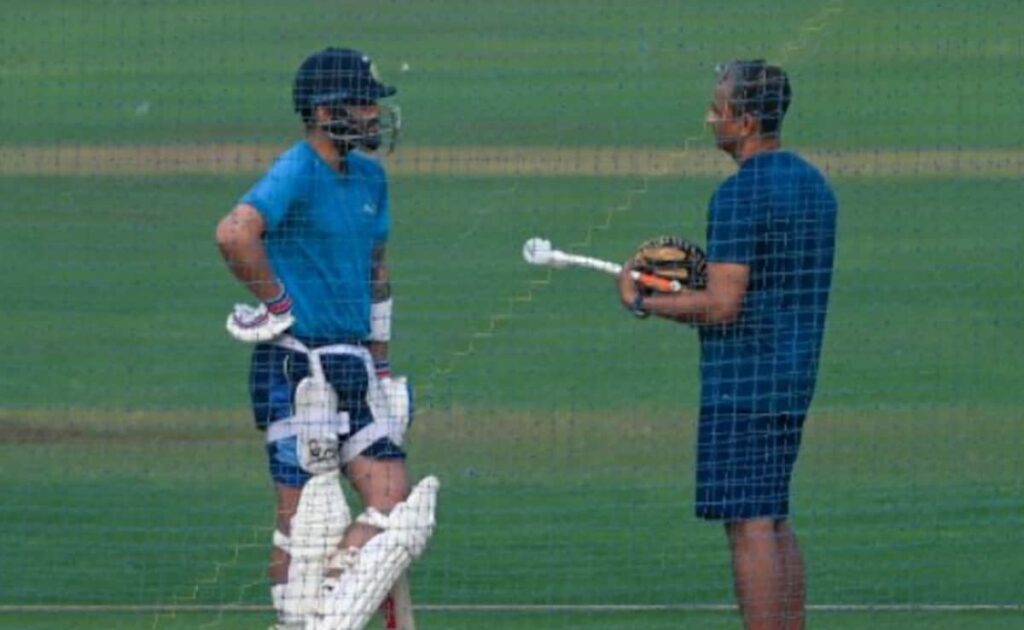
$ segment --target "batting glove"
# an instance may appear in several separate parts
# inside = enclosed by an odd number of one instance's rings
[[[262,303],[255,307],[245,304],[236,304],[233,311],[227,318],[226,328],[231,335],[238,340],[245,343],[259,343],[271,341],[287,331],[295,323],[295,318],[291,311],[292,303],[291,298],[283,290],[280,296],[266,303]]]

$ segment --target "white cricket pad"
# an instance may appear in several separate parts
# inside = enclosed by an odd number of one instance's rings
[[[313,375],[302,379],[296,387],[295,396],[295,414],[293,421],[296,426],[298,458],[302,468],[314,475],[338,470],[340,463],[340,435],[349,433],[348,414],[338,412],[338,396],[334,389],[325,379],[320,369],[313,370]],[[310,361],[320,361],[316,355],[310,355]]]
[[[413,403],[411,386],[406,376],[392,376],[379,379],[378,387],[385,402],[386,410],[389,426],[389,437],[399,446],[404,445],[404,438],[412,422]]]
[[[412,421],[413,404],[410,384],[405,376],[378,377],[371,375],[367,398],[373,417],[373,422],[348,438],[342,447],[341,458],[343,465],[348,463],[376,441],[386,437],[399,446],[403,446],[405,436]]]
[[[273,342],[279,346],[308,355],[310,363],[310,375],[298,383],[295,397],[296,407],[294,416],[273,422],[265,433],[268,443],[298,435],[299,461],[305,469],[314,473],[330,471],[351,461],[379,439],[388,438],[398,446],[402,446],[409,426],[413,420],[413,403],[411,387],[405,376],[377,377],[370,354],[365,348],[343,344],[325,346],[312,350],[290,335],[284,335]],[[341,354],[355,356],[362,360],[367,371],[368,385],[366,399],[373,417],[373,422],[351,435],[350,418],[347,412],[337,412],[338,401],[337,394],[325,380],[320,357],[329,354]],[[348,435],[338,451],[338,435]]]
[[[317,609],[317,602],[328,564],[337,553],[343,534],[351,522],[351,514],[340,485],[340,473],[336,470],[332,473],[315,475],[303,486],[297,510],[290,522],[290,537],[275,530],[274,545],[288,553],[290,559],[287,584],[273,586],[271,590],[274,605],[281,624],[304,624]]]
[[[354,354],[366,364],[371,364],[369,354],[365,349],[342,345],[329,346],[316,350],[310,349],[289,334],[275,340],[275,345],[308,355],[310,374],[298,383],[294,397],[294,412],[292,416],[272,422],[266,432],[266,441],[270,443],[293,436],[297,438],[297,452],[299,463],[303,469],[315,475],[337,470],[341,464],[340,436],[350,433],[350,414],[338,410],[339,402],[338,394],[326,379],[321,357],[328,353]]]
[[[386,526],[383,532],[375,536],[353,555],[352,560],[339,578],[324,580],[321,598],[316,614],[309,619],[305,630],[362,630],[373,616],[394,584],[402,575],[411,562],[422,555],[435,527],[436,496],[440,485],[435,477],[427,476],[415,487],[406,501],[397,505],[388,516],[383,518],[377,513],[369,517],[374,524]]]

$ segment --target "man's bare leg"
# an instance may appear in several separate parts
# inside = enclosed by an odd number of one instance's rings
[[[358,456],[347,465],[345,472],[351,483],[362,499],[364,509],[373,508],[384,514],[388,514],[399,503],[406,499],[410,491],[407,471],[404,460],[377,460],[363,456]],[[342,542],[342,548],[361,547],[381,530],[367,524],[355,522],[347,530]]]
[[[795,532],[787,521],[777,521],[776,526],[776,532],[785,565],[785,623],[783,627],[787,630],[802,630],[805,626],[805,608],[806,590],[804,561]]]
[[[804,595],[805,591],[803,562],[795,534],[785,521],[770,519],[729,522],[726,529],[731,549],[735,588],[740,608],[747,630],[801,630],[804,626]]]
[[[386,514],[398,503],[408,497],[409,489],[407,470],[402,460],[375,460],[364,457],[358,457],[348,465],[346,471],[353,485],[363,499],[365,506],[372,507]],[[382,606],[385,630],[415,630],[416,626],[412,610],[412,604],[408,580],[403,574]],[[375,528],[361,523],[354,523],[342,543],[343,547],[361,546],[380,531]]]

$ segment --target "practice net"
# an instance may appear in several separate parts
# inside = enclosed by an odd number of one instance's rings
[[[790,516],[806,557],[808,619],[819,628],[1007,628],[1022,623],[1024,497],[1020,283],[1024,155],[1021,119],[1024,4],[1010,0],[884,2],[871,0],[694,2],[617,0],[320,2],[56,1],[4,5],[0,70],[0,248],[7,300],[0,328],[0,467],[5,481],[0,504],[0,628],[249,628],[274,622],[266,574],[275,514],[264,438],[254,427],[247,380],[250,351],[223,330],[231,305],[255,299],[230,275],[214,242],[217,223],[304,132],[291,100],[293,74],[307,55],[326,46],[354,47],[373,56],[380,81],[397,87],[403,125],[396,152],[374,156],[388,173],[391,221],[387,253],[395,305],[390,364],[414,384],[416,415],[407,441],[411,477],[436,474],[442,482],[434,540],[410,573],[417,622],[421,628],[738,628],[727,540],[720,526],[694,518],[701,348],[694,328],[655,317],[639,320],[621,306],[612,276],[587,269],[530,266],[521,255],[525,240],[540,236],[567,253],[621,263],[645,239],[670,233],[707,245],[708,199],[738,168],[705,127],[719,61],[764,59],[787,70],[794,90],[782,140],[826,175],[839,202],[835,265],[817,384],[792,482]]]

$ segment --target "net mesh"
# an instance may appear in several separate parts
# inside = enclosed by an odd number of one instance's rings
[[[764,58],[787,69],[794,88],[783,140],[826,174],[840,202],[837,254],[820,373],[792,483],[791,514],[807,559],[809,615],[813,625],[855,627],[1008,627],[1020,622],[1022,553],[1013,545],[1022,524],[1020,353],[1024,330],[1018,309],[1022,186],[1020,3],[852,0],[709,3],[550,0],[498,4],[465,1],[292,2],[92,0],[7,4],[0,16],[4,55],[0,65],[0,250],[7,300],[0,328],[0,466],[6,482],[0,505],[0,627],[248,627],[273,620],[265,574],[274,526],[274,498],[262,436],[254,430],[246,382],[250,351],[223,332],[231,304],[254,299],[228,273],[213,241],[215,225],[304,132],[290,100],[294,71],[307,54],[331,44],[370,52],[383,81],[397,87],[404,122],[398,151],[381,159],[390,179],[391,225],[388,255],[396,306],[390,363],[416,387],[417,416],[408,441],[412,477],[435,473],[442,481],[436,537],[411,574],[422,627],[736,627],[726,538],[693,516],[699,402],[699,337],[687,327],[654,318],[640,323],[622,309],[610,278],[591,270],[530,268],[521,258],[523,241],[540,236],[569,252],[620,262],[649,237],[668,233],[705,243],[709,198],[736,167],[703,127],[719,61]]]

